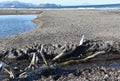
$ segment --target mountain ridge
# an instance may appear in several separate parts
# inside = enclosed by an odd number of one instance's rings
[[[97,5],[93,4],[94,5],[91,4],[87,5],[83,5],[69,6],[65,6],[54,4],[47,3],[43,4],[37,4],[39,5],[36,4],[28,3],[17,1],[5,1],[0,3],[0,8],[81,8],[79,7],[90,8],[94,7],[98,8],[111,7],[120,7],[120,3],[114,4],[101,4]]]

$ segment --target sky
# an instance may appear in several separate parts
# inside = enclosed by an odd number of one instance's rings
[[[37,4],[48,3],[52,3],[64,5],[79,5],[84,4],[82,5],[89,4],[111,4],[120,3],[120,0],[0,0],[0,2],[7,1],[16,1],[27,2]]]

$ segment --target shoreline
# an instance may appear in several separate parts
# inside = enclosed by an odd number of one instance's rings
[[[18,80],[57,80],[55,81],[68,80],[72,81],[81,80],[93,80],[91,81],[98,80],[119,80],[120,64],[119,57],[120,51],[120,33],[119,35],[120,27],[120,23],[119,25],[120,20],[119,13],[120,11],[109,11],[87,10],[52,10],[46,11],[46,10],[42,12],[44,13],[39,14],[37,18],[32,21],[36,23],[36,27],[32,30],[25,32],[21,34],[3,38],[0,38],[1,60],[2,61],[6,62],[13,70],[15,74],[15,78],[13,80],[17,81]],[[54,67],[54,63],[53,59],[59,54],[64,53],[69,53],[71,57],[70,58],[75,60],[74,57],[78,57],[79,59],[80,60],[86,57],[86,58],[91,59],[90,60],[78,63],[73,62],[73,64],[65,66],[64,65],[57,68],[55,67],[51,73],[52,69],[49,69],[52,66],[49,66],[45,65],[44,61],[40,58],[40,53],[42,52],[44,55],[45,53],[46,61],[51,64],[49,65],[53,64],[52,67]],[[38,65],[38,69],[36,66],[35,70],[30,70],[30,69],[26,71],[26,67],[28,67],[31,61],[32,64],[31,58],[33,60],[34,57],[38,59],[38,63],[34,63]],[[88,38],[88,41],[87,41],[83,43],[83,47],[78,45],[80,41],[82,35],[84,35],[87,40]],[[9,76],[5,73],[1,73],[0,76],[0,80],[9,80]],[[101,52],[101,48],[104,55],[99,56],[100,57],[96,56],[96,53],[98,53],[97,56]],[[61,62],[69,59],[69,57],[65,59],[61,57],[60,64],[61,66]],[[18,76],[23,72],[27,73],[21,77],[22,76]],[[46,77],[43,76],[46,71],[48,76]],[[55,62],[55,65],[59,65],[59,62]],[[95,55],[96,57],[97,58],[93,58],[93,55]],[[71,73],[68,71],[75,70]],[[94,39],[91,41],[92,40],[89,41],[89,39]],[[100,40],[98,41],[93,41],[94,40]],[[44,68],[47,67],[48,69],[48,70]],[[119,42],[114,42],[118,40]],[[66,62],[62,64],[66,64]],[[43,68],[42,70],[39,68]],[[41,49],[42,51],[40,52]],[[59,72],[61,73],[60,75]],[[28,77],[25,76],[27,75]]]
[[[109,40],[115,41],[119,41],[120,38],[119,29],[120,24],[119,23],[120,19],[119,14],[120,10],[81,10],[45,10],[41,11],[36,10],[30,11],[18,10],[17,13],[16,12],[16,10],[12,10],[8,11],[0,11],[1,12],[3,12],[7,14],[20,14],[20,13],[25,14],[38,14],[38,17],[32,21],[36,24],[36,27],[34,29],[27,32],[25,32],[21,34],[3,38],[0,38],[0,47],[1,49],[5,48],[16,47],[14,48],[19,48],[35,43],[49,43],[58,44],[58,43],[62,44],[71,43],[78,44],[81,37],[84,34],[86,38],[91,39],[110,41]],[[9,12],[11,13],[8,13]]]
[[[14,45],[12,46],[11,45],[14,44],[14,39],[17,39],[17,37],[19,37],[21,35],[25,33],[30,32],[30,31],[33,31],[33,30],[36,29],[37,26],[38,24],[36,23],[36,19],[43,13],[41,10],[16,10],[16,9],[12,9],[12,10],[6,10],[6,9],[4,9],[0,11],[0,15],[29,15],[30,14],[31,15],[31,14],[36,14],[37,16],[35,19],[31,20],[34,23],[37,25],[34,27],[34,29],[27,31],[20,34],[17,34],[17,35],[11,35],[11,36],[2,37],[0,38],[0,41],[2,41],[2,42],[0,42],[0,45],[1,46],[0,49],[9,49],[9,48],[14,48]],[[7,44],[5,42],[10,42],[10,45],[8,44],[8,47]],[[17,45],[17,47],[15,47],[15,48],[20,48],[18,47],[21,44]],[[24,46],[21,46],[21,47],[24,47]],[[20,38],[21,39],[22,37]],[[4,42],[4,41],[6,41]],[[13,41],[13,42],[12,41]]]
[[[7,9],[1,9],[0,11],[0,15],[12,15],[25,14],[39,14],[43,12],[40,10],[22,10],[10,9],[11,10]]]

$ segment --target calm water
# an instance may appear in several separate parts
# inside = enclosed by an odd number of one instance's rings
[[[0,37],[3,37],[13,35],[19,34],[32,29],[35,27],[35,23],[31,22],[33,21],[30,21],[37,17],[37,15],[0,15]]]

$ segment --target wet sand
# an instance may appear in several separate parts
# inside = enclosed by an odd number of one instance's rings
[[[43,10],[42,13],[38,11],[36,13],[34,10],[34,14],[38,14],[38,17],[32,21],[35,22],[37,26],[32,30],[27,32],[25,32],[19,35],[9,36],[11,37],[0,38],[0,49],[6,49],[11,47],[18,48],[23,48],[23,47],[31,45],[35,43],[36,44],[40,43],[41,44],[64,44],[68,43],[79,44],[80,39],[82,35],[86,35],[84,36],[88,39],[100,40],[109,41],[111,40],[116,41],[120,41],[120,32],[119,34],[120,28],[120,10]],[[103,67],[101,65],[97,67],[95,63],[86,63],[84,64],[75,65],[71,66],[73,67],[69,66],[65,68],[77,68],[77,72],[79,72],[75,74],[63,75],[60,77],[58,76],[50,76],[45,80],[51,80],[51,78],[57,78],[58,81],[64,80],[63,81],[69,80],[72,81],[80,81],[93,80],[91,81],[100,80],[120,80],[120,75],[119,77],[120,69],[118,68],[113,68],[111,69]],[[1,11],[0,12],[1,13],[12,14],[10,13],[12,12]],[[17,13],[16,12],[16,10],[15,10],[11,13],[13,14],[21,14],[21,12]],[[101,64],[105,65],[109,62],[104,62]],[[23,13],[28,14],[30,14],[26,11]],[[30,11],[30,13],[33,13],[33,11]],[[44,80],[43,78],[39,80]],[[87,69],[85,68],[86,66],[87,68]]]
[[[18,10],[14,9],[0,9],[0,15],[11,15],[24,14],[39,14],[43,12],[40,10],[36,10],[24,9],[16,9]]]

